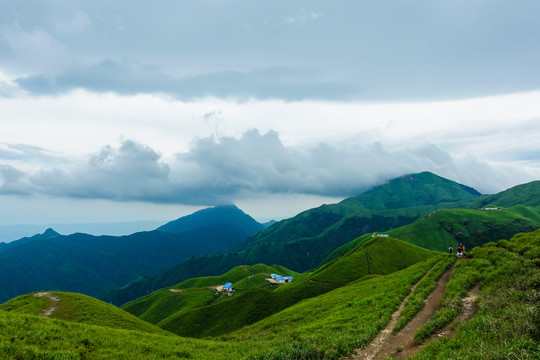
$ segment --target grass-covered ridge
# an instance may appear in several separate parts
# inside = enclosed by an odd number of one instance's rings
[[[137,317],[114,306],[82,294],[52,291],[47,293],[60,300],[54,306],[54,311],[51,311],[50,318],[83,324],[96,325],[121,329],[142,331],[152,333],[165,334],[163,330]],[[50,298],[41,296],[37,298],[38,293],[32,293],[26,295],[20,296],[0,305],[0,310],[13,313],[37,316],[41,314],[53,304]]]
[[[430,249],[445,251],[451,245],[455,250],[458,242],[463,242],[466,246],[466,250],[470,250],[476,246],[480,246],[485,243],[510,238],[519,232],[530,232],[540,227],[540,213],[532,208],[521,206],[511,208],[489,211],[484,210],[460,209],[439,210],[423,216],[413,223],[387,232],[392,236]]]

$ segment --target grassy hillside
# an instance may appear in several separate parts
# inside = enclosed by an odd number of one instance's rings
[[[297,274],[282,267],[272,267],[261,264],[253,266],[239,266],[232,269],[223,275],[190,279],[171,287],[158,290],[148,295],[125,304],[122,309],[146,321],[156,324],[165,319],[175,314],[195,308],[215,303],[226,299],[219,294],[216,294],[216,290],[211,288],[221,285],[227,282],[232,282],[236,290],[235,294],[240,294],[245,291],[255,288],[270,287],[274,286],[265,279],[272,273],[278,273],[284,275],[295,275]]]
[[[433,257],[390,275],[362,278],[347,285],[313,298],[300,302],[251,325],[216,339],[192,339],[55,320],[0,310],[0,358],[5,359],[173,359],[244,359],[248,360],[339,359],[368,344],[389,321],[390,317],[410,290],[436,262],[441,261],[441,257]],[[537,359],[539,352],[538,290],[540,275],[540,230],[532,233],[515,236],[512,240],[489,243],[470,252],[471,261],[459,260],[443,300],[443,308],[424,332],[447,323],[457,332],[454,339],[445,338],[427,344],[413,359],[446,359],[459,357],[475,359]],[[476,303],[477,313],[469,322],[462,324],[455,317],[468,291],[477,286],[481,289]]]
[[[474,208],[479,208],[488,205],[493,205],[503,207],[509,207],[517,205],[523,205],[533,207],[540,207],[540,181],[534,181],[532,182],[515,186],[509,189],[493,195],[486,195],[479,198],[475,201],[473,201],[471,206]]]
[[[236,244],[230,251],[215,255],[190,258],[157,275],[132,284],[124,288],[106,295],[104,299],[119,305],[145,295],[154,290],[168,286],[189,278],[220,274],[238,265],[262,263],[271,264],[278,263],[294,271],[303,272],[315,269],[337,248],[364,234],[399,227],[412,222],[423,215],[442,208],[469,207],[469,202],[479,197],[479,193],[473,189],[427,172],[398,178],[358,196],[343,201],[337,204],[325,205],[305,211],[292,218],[281,221],[253,235],[244,242]]]
[[[402,269],[436,255],[433,251],[427,250],[396,239],[388,238],[375,238],[340,258],[315,272],[296,279],[291,283],[281,286],[273,291],[266,288],[255,289],[223,301],[187,311],[177,313],[159,322],[158,326],[183,336],[197,337],[212,336],[223,334],[253,323],[278,312],[302,300],[316,296],[335,289],[367,275],[385,275]]]
[[[462,209],[437,211],[422,217],[412,224],[388,231],[390,235],[408,242],[432,249],[444,251],[450,246],[456,247],[459,242],[463,242],[468,250],[488,242],[508,238],[518,233],[531,231],[540,227],[539,213],[530,208],[520,206],[515,208],[493,211],[470,210]]]
[[[164,334],[163,330],[136,317],[112,305],[100,301],[94,298],[81,294],[62,292],[50,292],[51,295],[59,299],[59,300],[49,318],[84,324],[96,325],[129,330],[135,330],[160,334]],[[21,314],[38,316],[45,310],[51,306],[52,299],[45,297],[38,297],[39,293],[32,293],[12,299],[4,304],[0,305],[0,310],[7,312]]]
[[[405,268],[411,265],[436,255],[436,252],[402,241],[388,237],[374,237],[336,260],[327,264],[316,271],[310,276],[310,279],[322,282],[328,282],[345,285],[365,275],[372,274],[386,275]]]

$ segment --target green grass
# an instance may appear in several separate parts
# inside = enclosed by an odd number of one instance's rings
[[[455,338],[429,343],[422,352],[412,357],[412,359],[448,359],[466,356],[471,359],[540,359],[540,349],[539,345],[540,333],[539,291],[540,285],[540,259],[537,252],[540,245],[540,230],[529,234],[521,234],[508,241],[488,244],[481,248],[474,249],[472,253],[474,257],[470,264],[462,260],[458,262],[460,272],[451,281],[452,286],[441,310],[442,315],[436,316],[440,324],[434,322],[429,324],[417,334],[423,338],[435,329],[453,320],[452,313],[460,313],[460,299],[476,281],[482,287],[476,303],[478,309],[476,315],[466,324],[454,324],[458,331]]]
[[[83,324],[96,325],[129,330],[135,330],[162,334],[166,333],[163,330],[136,317],[114,306],[85,295],[80,294],[54,291],[50,294],[60,299],[55,310],[52,314],[50,318]],[[51,299],[44,297],[36,297],[31,293],[13,299],[1,305],[0,310],[13,313],[32,315],[37,316],[50,306]]]
[[[317,354],[324,354],[324,359],[337,359],[351,353],[354,348],[362,347],[369,343],[390,320],[392,314],[399,306],[404,297],[409,293],[411,286],[421,278],[433,265],[436,259],[432,258],[387,276],[378,276],[365,280],[361,279],[350,284],[319,296],[315,298],[307,299],[267,318],[223,337],[228,341],[234,341],[251,339],[255,337],[278,342],[284,339],[291,339],[293,344],[311,344],[310,352],[314,354],[312,358],[319,358]],[[277,356],[269,358],[282,359]],[[262,356],[256,359],[266,359]]]
[[[408,299],[401,314],[400,319],[392,331],[395,333],[404,328],[423,308],[425,304],[425,300],[436,287],[436,283],[443,274],[455,261],[456,257],[453,255],[441,255],[437,258],[441,259],[427,275],[417,285],[414,291]]]
[[[153,324],[163,323],[169,317],[176,317],[183,312],[221,302],[227,298],[222,296],[209,287],[222,285],[227,282],[232,282],[236,290],[235,296],[252,289],[265,287],[270,289],[275,288],[265,278],[270,277],[271,273],[296,276],[295,272],[280,266],[273,267],[261,264],[250,266],[239,266],[234,268],[222,275],[196,278],[187,280],[172,287],[156,291],[148,295],[125,304],[122,309],[140,318]],[[183,292],[171,292],[170,289],[181,289]]]
[[[368,344],[386,325],[414,284],[418,282],[440,258],[436,256],[387,275],[367,275],[338,288],[330,289],[323,294],[297,302],[256,322],[216,338],[195,339],[136,330],[127,330],[74,321],[82,321],[88,313],[77,310],[76,301],[64,311],[66,320],[42,318],[34,315],[49,305],[44,302],[33,304],[32,299],[24,298],[3,304],[0,309],[0,359],[14,360],[47,359],[119,359],[244,359],[248,360],[339,359]],[[431,325],[431,332],[447,323],[458,331],[455,338],[428,343],[413,359],[539,359],[539,319],[540,260],[538,255],[540,246],[540,230],[530,234],[521,234],[508,241],[498,241],[470,251],[471,261],[459,260],[447,288],[438,322]],[[250,295],[252,301],[238,302],[237,315],[243,306],[249,306],[252,314],[264,308],[263,297],[258,294],[299,294],[310,289],[307,285],[329,286],[323,283],[308,282],[310,274],[303,274],[294,278],[300,282],[285,285],[274,290],[256,289],[238,297]],[[477,302],[478,312],[468,323],[461,324],[453,317],[460,312],[461,300],[477,284],[481,288]],[[208,308],[214,308],[231,301],[234,297]],[[98,317],[109,317],[104,313]]]
[[[388,231],[390,235],[402,240],[431,249],[442,251],[446,251],[449,246],[456,247],[459,242],[464,242],[467,251],[476,246],[480,246],[487,242],[491,242],[511,237],[518,233],[532,231],[540,227],[540,214],[533,209],[521,206],[498,211],[487,211],[460,209],[448,210],[441,210],[425,215],[412,224]]]
[[[235,294],[233,298],[211,304],[186,311],[179,311],[157,323],[161,327],[182,336],[201,337],[222,335],[261,320],[286,308],[293,305],[302,300],[315,297],[369,275],[377,274],[384,275],[397,271],[424,260],[435,255],[436,253],[396,239],[376,237],[363,244],[339,259],[327,264],[317,271],[304,277],[298,277],[291,283],[280,287],[273,292],[269,287],[255,289],[242,293]],[[252,278],[246,278],[242,281],[257,283],[263,279],[257,279],[255,274]]]

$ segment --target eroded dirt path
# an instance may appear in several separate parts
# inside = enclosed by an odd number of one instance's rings
[[[45,317],[49,317],[56,311],[58,303],[60,300],[60,298],[54,295],[50,292],[39,292],[34,294],[34,297],[46,297],[50,299],[51,299],[51,303],[48,309],[43,310],[40,316]]]
[[[387,326],[370,345],[363,349],[358,351],[351,359],[359,360],[360,359],[372,360],[383,359],[393,356],[398,359],[405,358],[418,351],[418,347],[414,341],[414,335],[416,331],[428,321],[441,306],[441,302],[445,289],[455,265],[455,262],[441,277],[437,282],[434,290],[426,299],[424,308],[412,319],[406,327],[396,334],[391,333],[400,317],[406,302],[409,297],[414,291],[416,285],[412,288],[410,293],[403,301],[399,309],[393,314],[390,322]]]

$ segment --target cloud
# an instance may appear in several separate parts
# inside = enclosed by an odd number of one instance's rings
[[[287,67],[276,67],[256,69],[248,71],[233,71],[213,72],[181,77],[175,77],[154,66],[143,66],[130,62],[117,61],[113,59],[105,59],[94,65],[86,67],[73,67],[53,75],[32,75],[15,79],[16,84],[29,93],[39,95],[64,94],[77,89],[84,89],[95,92],[114,92],[125,95],[131,95],[141,93],[166,93],[178,99],[187,100],[209,97],[249,99],[253,98],[264,99],[283,98],[289,100],[346,98],[355,93],[355,87],[350,84],[325,79],[313,70]]]
[[[39,29],[33,30],[26,30],[16,23],[14,24],[5,24],[0,26],[0,50],[4,46],[4,51],[5,59],[10,59],[8,67],[12,67],[24,73],[41,72],[47,72],[67,65],[68,51],[66,47],[48,32]],[[0,66],[7,60],[0,62]]]
[[[0,187],[3,194],[45,194],[56,197],[121,201],[139,201],[164,204],[211,205],[233,202],[263,194],[301,194],[342,198],[357,195],[374,186],[401,175],[425,171],[431,171],[437,174],[473,187],[484,193],[491,193],[503,190],[513,185],[540,178],[540,170],[510,164],[487,162],[470,155],[454,155],[432,144],[410,147],[390,148],[380,143],[361,145],[356,142],[339,146],[323,143],[305,148],[286,146],[282,143],[277,132],[272,131],[262,134],[257,130],[246,131],[241,137],[210,137],[197,139],[189,150],[167,161],[157,152],[148,146],[129,140],[123,142],[119,148],[107,146],[89,157],[85,164],[50,168],[28,174],[10,166],[0,167],[1,180]]]

